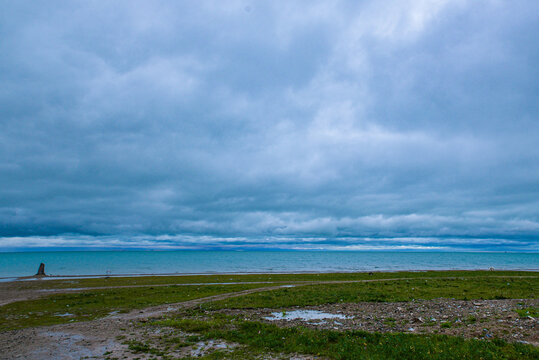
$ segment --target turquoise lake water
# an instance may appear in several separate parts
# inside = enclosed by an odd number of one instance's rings
[[[38,252],[0,253],[0,277],[13,277],[33,275],[41,262],[46,263],[46,273],[53,275],[151,274],[184,274],[278,272],[343,272],[366,271],[431,270],[454,269],[487,269],[491,267],[498,269],[539,270],[539,253],[482,253],[384,252],[337,252],[303,251],[82,251],[63,251],[61,252]]]

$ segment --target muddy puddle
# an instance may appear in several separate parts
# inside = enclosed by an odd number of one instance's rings
[[[334,314],[321,311],[317,310],[294,310],[292,311],[272,312],[270,316],[263,317],[267,320],[295,320],[310,321],[315,320],[338,319],[346,319],[347,316],[340,314]]]

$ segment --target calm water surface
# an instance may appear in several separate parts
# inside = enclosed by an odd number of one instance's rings
[[[46,263],[46,273],[54,275],[146,274],[224,273],[279,272],[333,272],[419,270],[464,269],[487,269],[491,267],[498,269],[539,270],[539,253],[486,253],[378,252],[368,252],[272,251],[112,251],[80,251],[64,252],[34,252],[0,253],[0,277],[12,277],[34,275],[40,262]]]

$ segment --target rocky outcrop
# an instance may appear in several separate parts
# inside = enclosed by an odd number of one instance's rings
[[[44,263],[40,263],[38,271],[36,274],[36,276],[46,276],[45,271],[45,265]]]

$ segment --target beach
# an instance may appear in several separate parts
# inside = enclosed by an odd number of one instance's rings
[[[302,359],[352,358],[359,347],[355,342],[348,344],[348,353],[339,352],[326,337],[342,339],[346,344],[351,333],[365,341],[361,348],[366,355],[384,351],[388,358],[398,358],[408,346],[416,347],[419,355],[434,350],[432,358],[442,357],[443,351],[463,351],[472,356],[492,352],[512,358],[532,358],[538,354],[539,337],[537,317],[539,276],[536,272],[516,271],[427,271],[423,272],[370,272],[342,273],[189,275],[173,276],[101,277],[0,282],[0,351],[10,359],[70,359],[84,357],[106,359],[231,358]],[[266,340],[279,334],[279,342]],[[311,338],[310,345],[300,343],[306,338]],[[328,344],[323,351],[317,341]]]

